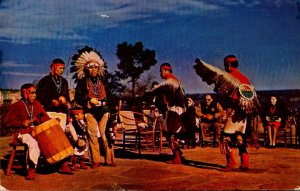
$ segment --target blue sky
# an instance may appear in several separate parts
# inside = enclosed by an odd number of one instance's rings
[[[195,58],[199,58],[218,67],[223,69],[223,58],[229,54],[234,54],[239,58],[241,71],[248,75],[257,90],[300,89],[300,0],[204,0],[200,1],[192,0],[159,0],[155,1],[137,0],[118,0],[114,1],[106,0],[76,0],[72,1],[52,0],[2,0],[0,6],[0,88],[8,88],[19,89],[23,83],[32,82],[49,73],[52,59],[60,57],[68,64],[71,56],[81,47],[87,45],[94,47],[102,53],[110,72],[115,72],[118,60],[115,54],[117,45],[125,41],[131,44],[141,40],[146,48],[156,50],[157,65],[146,74],[153,76],[156,81],[160,81],[159,72],[159,65],[164,62],[169,62],[173,67],[174,73],[182,82],[187,93],[212,93],[213,87],[205,84],[195,73],[193,67]],[[70,87],[74,87],[71,76],[66,70],[64,75],[70,83]],[[66,65],[68,70],[70,65]]]

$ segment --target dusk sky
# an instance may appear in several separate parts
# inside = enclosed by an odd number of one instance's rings
[[[70,67],[70,59],[77,49],[87,45],[95,48],[101,52],[108,66],[108,70],[113,73],[117,68],[118,59],[116,55],[117,45],[125,41],[131,44],[141,41],[145,48],[155,50],[158,63],[148,71],[146,75],[151,74],[156,81],[161,81],[159,74],[159,65],[164,62],[169,62],[173,67],[174,74],[183,84],[187,93],[211,93],[213,88],[202,81],[196,74],[193,68],[195,58],[199,58],[222,69],[223,69],[223,58],[229,54],[233,54],[238,57],[240,64],[240,70],[248,76],[257,90],[300,89],[300,0],[166,0],[149,1],[143,0],[72,0],[0,0],[0,88],[19,89],[22,84],[38,80],[49,73],[51,61],[55,58],[62,58],[67,65],[64,75],[69,82],[70,88],[75,87],[71,79],[72,75],[67,73]]]

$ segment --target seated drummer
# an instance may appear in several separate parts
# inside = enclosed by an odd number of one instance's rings
[[[41,152],[37,141],[31,136],[32,128],[41,124],[51,119],[50,118],[47,113],[42,106],[36,99],[36,87],[32,84],[24,84],[21,88],[21,100],[11,105],[7,113],[4,118],[4,125],[9,128],[16,128],[18,132],[16,139],[29,146],[29,155],[27,163],[28,165],[28,172],[26,176],[26,180],[33,180],[35,176],[35,170],[37,166],[39,157]],[[73,174],[73,173],[68,166],[68,162],[66,158],[56,164],[60,166],[59,172],[65,174]]]
[[[25,176],[26,180],[33,180],[34,178],[35,172],[40,154],[40,150],[37,141],[31,136],[32,128],[40,124],[49,120],[50,119],[48,115],[40,103],[36,100],[36,89],[34,85],[28,83],[21,86],[21,99],[15,103],[11,105],[7,113],[4,118],[4,125],[9,128],[16,128],[18,132],[15,137],[15,141],[19,140],[21,142],[29,146],[29,157],[27,157],[28,171],[27,175]]]

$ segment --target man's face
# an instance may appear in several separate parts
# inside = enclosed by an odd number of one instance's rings
[[[88,70],[91,77],[96,77],[98,74],[98,66],[94,66],[96,65],[88,67]]]
[[[206,105],[210,105],[211,104],[213,100],[211,96],[207,95],[205,98]]]
[[[65,66],[64,68],[64,65],[57,65],[59,66],[55,66],[54,73],[54,75],[61,76],[63,74]]]
[[[32,87],[28,89],[27,94],[27,101],[31,103],[33,103],[33,102],[36,98],[36,88],[34,87]]]
[[[165,79],[167,74],[167,70],[163,69],[160,69],[160,75],[162,79]]]
[[[276,104],[277,100],[277,98],[273,96],[270,98],[270,101],[273,106],[274,105]]]
[[[188,101],[187,102],[189,107],[192,106],[193,103],[192,100],[188,99]]]
[[[75,119],[78,120],[83,120],[84,118],[84,114],[82,113],[77,113],[79,114],[75,114]]]
[[[225,61],[224,65],[225,69],[226,72],[230,72],[230,63],[226,63]]]

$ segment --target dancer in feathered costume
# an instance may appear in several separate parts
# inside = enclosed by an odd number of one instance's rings
[[[100,53],[96,50],[90,47],[86,46],[78,51],[78,54],[74,54],[72,58],[72,65],[71,72],[76,72],[73,77],[77,83],[75,94],[75,102],[83,107],[86,119],[87,125],[88,138],[91,150],[92,162],[92,168],[100,167],[100,152],[98,138],[98,133],[99,131],[102,139],[103,139],[104,147],[106,152],[105,163],[108,165],[115,166],[111,157],[111,152],[113,152],[113,148],[109,148],[107,138],[105,134],[105,129],[109,118],[110,110],[109,105],[111,104],[108,99],[110,97],[108,94],[109,92],[107,88],[107,80],[106,73],[107,75],[106,65]]]
[[[178,134],[186,131],[186,128],[184,127],[181,115],[185,110],[185,94],[182,85],[178,79],[173,75],[171,65],[168,63],[163,63],[160,67],[160,76],[165,80],[155,86],[151,91],[152,94],[157,95],[163,96],[164,100],[164,103],[167,107],[167,111],[165,115],[165,122],[167,129],[166,135],[169,140],[170,146],[173,153],[173,160],[167,162],[171,164],[181,164],[181,156],[182,152],[179,147],[177,141]]]
[[[202,79],[205,82],[209,85],[213,84],[215,85],[214,92],[227,96],[230,108],[227,108],[227,118],[222,136],[220,145],[221,153],[226,155],[227,165],[222,171],[244,171],[248,170],[250,165],[248,153],[246,147],[245,131],[246,129],[246,121],[247,115],[257,112],[261,109],[261,105],[253,86],[245,75],[238,70],[238,59],[233,55],[229,55],[224,58],[224,65],[226,72],[221,70],[218,68],[206,63],[202,60],[196,59],[194,68],[196,72]],[[238,147],[241,160],[241,164],[239,168],[236,168],[236,163],[233,156],[232,144],[236,143]]]

